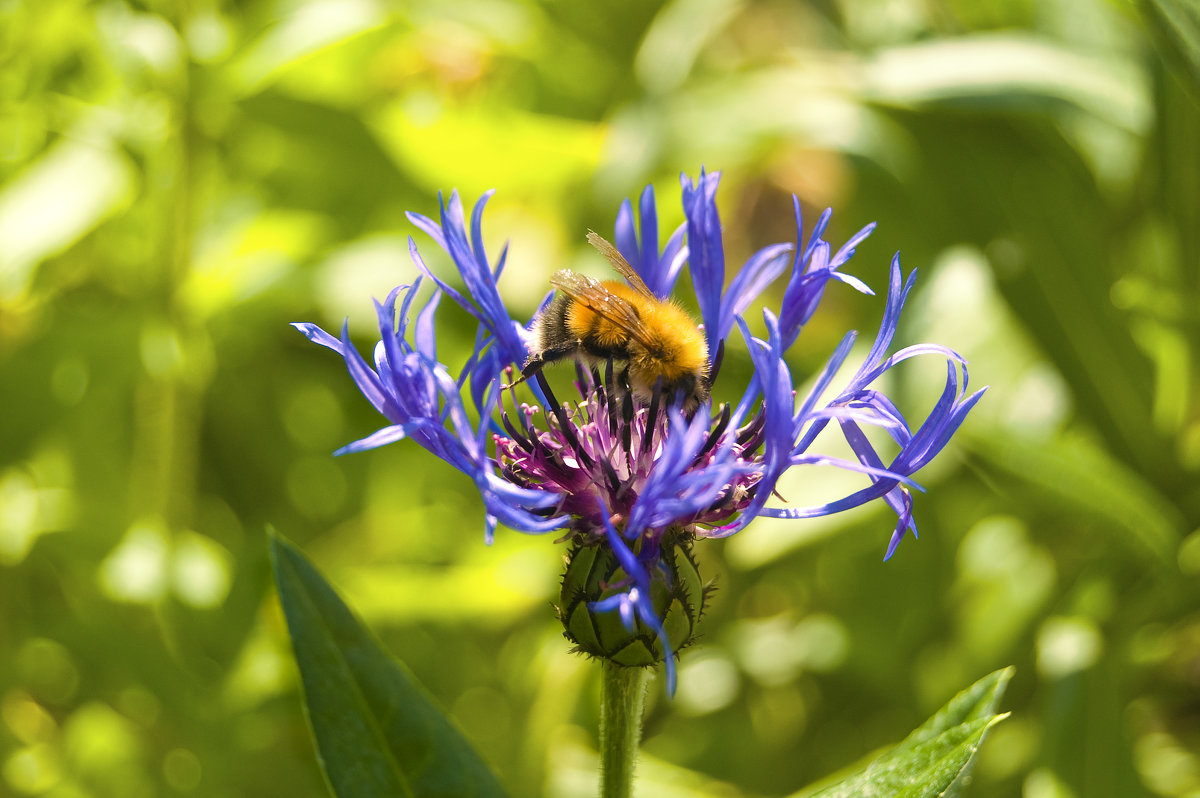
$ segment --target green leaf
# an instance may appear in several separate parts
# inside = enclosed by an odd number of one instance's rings
[[[1173,567],[1175,553],[1187,526],[1171,501],[1162,496],[1153,483],[1083,435],[1063,435],[1052,441],[1030,441],[1015,437],[981,441],[975,449],[992,464],[1030,482],[1060,506],[1071,506],[1078,512],[1107,522],[1102,528],[1119,532],[1116,539],[1132,553],[1165,567]]]
[[[601,125],[590,122],[521,111],[510,107],[463,107],[448,103],[435,114],[416,115],[409,100],[396,100],[368,119],[378,139],[404,173],[430,186],[440,186],[452,178],[467,197],[501,184],[507,192],[560,192],[590,177],[595,171],[603,153],[604,131]],[[453,164],[453,179],[448,173],[448,164]]]
[[[300,671],[308,717],[323,770],[337,798],[376,798],[384,795],[447,798],[505,795],[494,774],[404,665],[391,657],[356,618],[299,550],[271,531],[270,546],[276,581]]]
[[[0,191],[0,241],[5,242],[0,252],[0,297],[17,297],[30,289],[41,261],[70,247],[108,217],[121,211],[132,197],[135,175],[131,163],[115,146],[89,130],[81,128],[71,130],[13,178],[7,177]]]
[[[1140,0],[1139,4],[1155,35],[1168,62],[1172,63],[1181,78],[1189,83],[1196,97],[1200,97],[1200,3],[1195,0]]]
[[[866,767],[841,781],[818,792],[801,791],[792,798],[855,798],[863,796],[894,796],[898,798],[918,798],[938,796],[956,796],[969,779],[977,752],[988,730],[1008,715],[996,715],[995,709],[1013,673],[1012,667],[991,673],[959,694],[901,743],[879,756]]]

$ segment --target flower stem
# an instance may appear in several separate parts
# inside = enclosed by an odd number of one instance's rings
[[[622,666],[604,660],[600,726],[600,743],[602,763],[601,798],[631,798],[634,768],[641,731],[643,709],[648,670],[644,668]]]

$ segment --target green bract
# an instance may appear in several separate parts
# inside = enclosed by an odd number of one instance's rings
[[[559,611],[566,637],[576,645],[576,651],[631,667],[650,666],[665,659],[663,644],[654,630],[638,618],[631,629],[626,628],[619,612],[594,609],[588,605],[628,590],[629,578],[609,546],[576,544],[569,553],[563,578]],[[656,616],[660,619],[673,655],[694,641],[697,624],[703,611],[707,592],[692,552],[692,539],[672,536],[662,542],[661,562],[664,568],[652,573],[650,599]]]

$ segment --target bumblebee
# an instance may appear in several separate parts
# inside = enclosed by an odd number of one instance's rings
[[[530,355],[515,385],[538,373],[545,365],[571,357],[592,367],[610,359],[622,365],[620,373],[636,398],[649,403],[659,382],[662,395],[669,400],[682,393],[686,410],[693,410],[708,398],[710,386],[708,352],[705,338],[687,312],[671,300],[656,296],[614,245],[591,230],[586,237],[626,281],[599,280],[567,270],[558,271],[549,282],[558,290],[552,301],[534,321]]]

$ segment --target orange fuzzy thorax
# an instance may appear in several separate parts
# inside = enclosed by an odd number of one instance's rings
[[[571,334],[607,349],[625,349],[628,353],[630,378],[634,386],[647,391],[660,376],[668,387],[686,374],[703,374],[707,372],[708,353],[704,338],[687,312],[670,300],[656,301],[649,299],[622,282],[606,281],[602,284],[610,292],[635,308],[643,325],[643,331],[648,341],[644,343],[617,325],[602,317],[581,303],[574,303],[567,314],[566,325]]]

